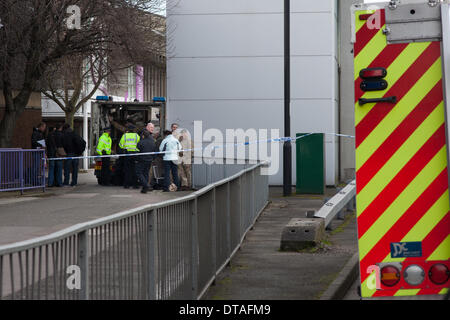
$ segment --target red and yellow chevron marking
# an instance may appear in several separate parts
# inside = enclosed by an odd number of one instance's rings
[[[355,84],[355,131],[358,239],[360,260],[361,292],[364,297],[445,293],[446,289],[429,286],[410,289],[378,290],[372,286],[375,274],[366,272],[368,267],[387,262],[408,262],[410,258],[391,258],[390,244],[396,242],[422,242],[422,261],[450,260],[450,204],[448,186],[447,159],[440,42],[429,42],[402,44],[387,44],[386,36],[382,32],[384,25],[384,10],[381,10],[381,28],[370,30],[366,21],[359,20],[359,15],[375,11],[356,11],[356,42],[354,48]],[[382,91],[363,92],[360,88],[359,70],[373,67],[387,68],[388,89]],[[361,98],[377,98],[397,96],[397,103],[373,103],[360,106],[357,101]]]

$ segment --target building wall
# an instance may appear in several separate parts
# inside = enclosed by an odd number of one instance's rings
[[[355,135],[354,100],[354,77],[353,54],[353,45],[351,42],[351,5],[357,3],[362,3],[362,0],[341,0],[339,3],[339,13],[341,18],[339,21],[339,36],[340,50],[339,54],[340,70],[340,121],[341,133],[351,135]],[[340,149],[340,176],[341,180],[346,181],[355,178],[355,148],[354,139],[341,138]]]
[[[132,68],[119,71],[109,78],[109,83],[105,89],[106,85],[102,86],[103,91],[99,89],[93,96],[91,100],[95,100],[96,96],[101,95],[108,95],[113,97],[115,101],[125,101],[132,102],[136,97],[136,75]],[[144,101],[151,101],[156,96],[166,97],[166,74],[165,65],[156,66],[150,65],[144,66],[143,89]],[[59,121],[64,121],[64,113],[56,103],[42,94],[42,112],[44,119],[49,120],[56,119]],[[83,109],[80,108],[75,115],[75,118],[83,118]],[[91,111],[91,104],[89,101],[86,105],[88,118],[90,117]],[[89,80],[88,86],[92,89],[93,85]]]
[[[221,130],[237,128],[278,129],[283,136],[284,89],[283,66],[283,1],[263,0],[174,0],[169,2],[167,19],[168,29],[167,37],[171,46],[167,53],[168,59],[168,122],[176,122],[193,132],[193,121],[203,120],[203,129],[216,128]],[[292,96],[291,111],[291,133],[318,132],[337,133],[339,129],[338,104],[337,15],[336,0],[291,1],[291,92]],[[329,134],[326,138],[326,183],[333,186],[338,182],[338,140]],[[279,172],[270,178],[270,184],[282,184],[281,164]],[[293,182],[296,182],[295,155],[293,151]]]
[[[145,101],[151,101],[155,97],[167,97],[167,88],[166,69],[165,58],[161,65],[156,65],[150,64],[144,66],[144,93]]]
[[[65,115],[64,111],[60,108],[58,104],[44,95],[42,93],[42,114],[44,119],[47,120],[56,119],[59,121],[64,121],[65,117]],[[75,114],[75,118],[82,118],[83,116],[83,111],[82,106]],[[87,113],[88,111],[88,117],[90,117],[90,103],[86,103],[86,107],[88,108]]]
[[[107,92],[109,96],[114,96],[114,101],[132,101],[136,98],[135,91],[135,80],[133,76],[133,72],[132,68],[127,68],[129,69],[125,69],[117,71],[113,75],[108,78],[108,88]]]
[[[143,66],[143,95],[144,99],[141,101],[151,101],[155,97],[166,97],[166,67],[164,62],[158,65],[152,64],[147,64]],[[117,72],[113,79],[112,77],[108,86],[108,92],[110,95],[115,97],[115,101],[133,101],[137,98],[136,93],[136,74],[133,67],[129,69]]]

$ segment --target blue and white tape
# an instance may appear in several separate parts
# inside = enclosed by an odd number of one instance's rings
[[[126,154],[104,155],[85,156],[69,157],[51,158],[45,159],[49,161],[72,160],[88,159],[109,158],[115,158],[133,156],[159,155],[176,152],[179,153],[184,152],[188,152],[203,151],[205,148],[194,148],[190,149],[185,149],[177,151],[164,151],[156,152],[140,153]],[[214,146],[213,149],[217,149],[227,147],[234,146],[232,147],[247,146],[253,144],[271,143],[278,142],[284,142],[289,141],[293,143],[308,136],[310,136],[319,133],[310,133],[297,137],[284,137],[272,139],[264,140],[251,141],[242,143],[230,143],[219,146]],[[356,137],[349,135],[331,133],[324,133],[322,134],[354,139]]]

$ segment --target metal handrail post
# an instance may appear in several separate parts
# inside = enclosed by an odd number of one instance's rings
[[[45,194],[46,180],[46,166],[45,151],[43,151],[42,154],[42,159],[41,157],[42,163],[43,172],[42,183],[43,191]]]
[[[191,201],[191,230],[192,234],[191,243],[191,263],[192,285],[192,299],[197,301],[198,295],[198,281],[199,259],[199,254],[198,231],[198,212],[197,203],[198,201],[196,197],[195,199]]]
[[[157,252],[157,244],[158,246],[157,237],[157,223],[156,210],[152,210],[148,212],[148,251],[149,249],[148,256],[148,272],[149,279],[148,288],[148,296],[149,300],[157,300],[157,279],[156,274],[157,266],[156,262]]]
[[[89,300],[90,297],[89,292],[89,248],[89,239],[88,230],[80,232],[77,236],[78,242],[78,258],[80,270],[80,278],[81,276],[80,282],[81,286],[79,295],[80,294],[79,298],[82,300]]]
[[[2,176],[2,172],[3,172],[2,168],[2,164],[3,152],[0,152],[0,191],[2,188],[3,183]]]
[[[239,200],[239,238],[241,242],[243,235],[244,232],[243,230],[244,228],[242,226],[244,222],[243,211],[243,195],[242,178],[242,174],[238,179],[238,184],[239,192],[238,190]]]
[[[227,257],[230,257],[232,251],[231,246],[231,183],[227,181],[226,193],[226,197],[227,201],[226,206],[226,241],[227,249],[226,247]]]
[[[252,181],[251,185],[252,191],[252,206],[251,211],[252,219],[253,221],[256,217],[257,212],[256,205],[256,193],[255,176],[255,172],[257,168],[254,168],[251,172]]]
[[[19,176],[21,192],[21,195],[23,195],[24,181],[24,163],[23,159],[24,151],[20,151],[19,154]]]
[[[217,188],[215,186],[212,191],[211,212],[212,216],[211,217],[211,232],[212,230],[211,237],[212,238],[211,253],[212,267],[214,279],[211,285],[215,285],[216,280],[217,264],[217,229],[216,224],[217,220],[216,213],[217,215],[216,204],[216,192]]]

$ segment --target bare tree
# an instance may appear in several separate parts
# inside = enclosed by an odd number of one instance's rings
[[[139,63],[147,63],[152,61],[154,56],[163,54],[165,49],[165,19],[151,12],[138,10],[134,8],[113,10],[118,16],[114,21],[121,21],[119,30],[114,28],[117,45],[108,43],[103,46],[94,47],[92,51],[84,55],[67,56],[60,59],[48,69],[45,75],[45,85],[41,87],[43,94],[55,102],[66,114],[66,123],[73,124],[75,114],[97,91],[106,79],[113,80],[117,72],[131,67]],[[159,1],[153,1],[154,9],[158,10]],[[90,81],[93,86],[87,86]]]
[[[66,122],[73,126],[74,116],[81,106],[91,98],[99,87],[102,81],[105,77],[102,71],[96,71],[103,69],[101,65],[97,64],[96,61],[89,61],[86,57],[78,55],[65,56],[49,67],[45,73],[44,83],[41,87],[41,92],[47,97],[55,102],[65,113]],[[83,96],[86,80],[93,74],[97,74],[98,78],[93,88]]]
[[[0,87],[5,98],[5,113],[0,125],[0,147],[8,147],[18,118],[25,108],[32,93],[46,86],[55,86],[54,82],[45,81],[51,73],[61,67],[62,77],[63,91],[72,88],[71,99],[64,98],[64,107],[70,106],[72,112],[86,96],[80,99],[78,84],[87,70],[81,67],[88,56],[95,60],[91,65],[99,76],[106,63],[99,61],[114,51],[125,52],[131,61],[138,61],[148,47],[135,45],[142,39],[143,35],[137,32],[140,20],[135,18],[137,12],[149,13],[158,10],[163,0],[0,0],[0,16],[3,26],[0,30]],[[141,43],[146,45],[149,39]]]

